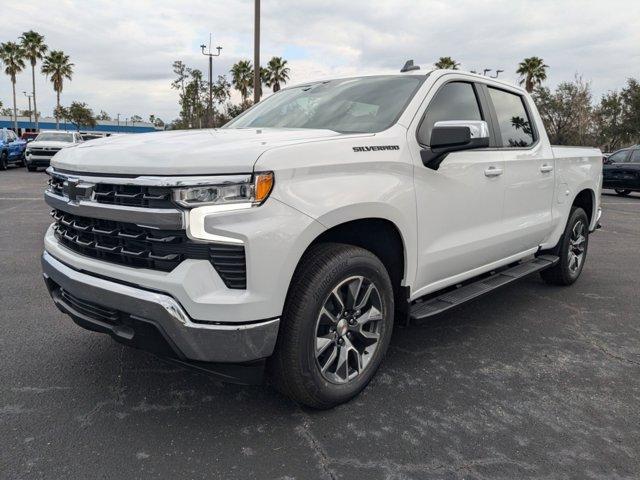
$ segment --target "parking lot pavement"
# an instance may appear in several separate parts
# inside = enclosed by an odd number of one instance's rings
[[[43,234],[51,219],[41,196],[47,175],[15,169],[0,173],[0,296],[2,303],[0,342],[0,479],[79,478],[371,479],[456,478],[638,478],[640,470],[640,196],[604,195],[603,228],[591,237],[588,262],[579,283],[569,288],[548,287],[536,275],[424,324],[396,328],[387,359],[369,387],[354,401],[324,413],[302,409],[267,387],[246,387],[219,383],[203,374],[169,365],[145,353],[121,346],[107,337],[82,330],[54,308],[42,281],[39,262]]]

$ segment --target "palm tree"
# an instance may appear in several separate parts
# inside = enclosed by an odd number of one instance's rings
[[[281,57],[275,57],[274,55],[268,63],[263,75],[266,86],[272,88],[274,93],[279,91],[281,87],[281,84],[285,85],[288,79],[289,81],[289,75],[290,69],[286,66],[288,62]]]
[[[15,88],[16,82],[16,75],[20,73],[25,67],[24,56],[24,52],[21,46],[14,42],[6,42],[1,44],[0,45],[0,60],[5,64],[5,73],[10,76],[12,84],[13,94],[13,106],[14,130],[17,135],[18,129],[17,119],[16,96]]]
[[[438,61],[433,65],[437,68],[439,69],[443,69],[458,70],[459,65],[461,64],[455,61],[455,60],[448,56],[446,57],[440,57]]]
[[[247,104],[249,95],[252,91],[253,79],[253,68],[251,62],[247,60],[242,60],[234,64],[230,72],[232,75],[232,81],[234,88],[240,92],[242,99],[242,104]]]
[[[32,69],[32,83],[33,103],[33,107],[35,114],[35,129],[38,130],[38,112],[36,100],[35,73],[35,68],[37,61],[42,59],[48,48],[44,41],[44,36],[32,30],[22,34],[20,38],[22,48],[25,52],[25,56],[30,62]]]
[[[521,76],[520,85],[525,84],[525,88],[530,94],[536,86],[541,84],[547,77],[546,71],[548,67],[540,57],[530,57],[524,59],[519,65],[516,73]]]
[[[56,129],[59,129],[60,94],[61,94],[63,87],[63,82],[65,78],[71,81],[73,73],[73,68],[74,64],[69,62],[69,56],[62,51],[53,50],[45,58],[41,70],[41,72],[48,76],[50,75],[54,90],[56,93]]]

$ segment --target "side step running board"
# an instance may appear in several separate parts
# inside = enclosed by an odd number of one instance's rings
[[[551,255],[541,255],[533,259],[498,272],[490,276],[486,276],[476,281],[451,290],[424,301],[419,300],[410,306],[410,319],[417,320],[427,318],[440,313],[478,297],[498,288],[513,282],[526,276],[552,266],[559,261],[559,257]]]

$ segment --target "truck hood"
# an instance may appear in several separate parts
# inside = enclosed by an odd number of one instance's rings
[[[78,145],[70,142],[50,141],[33,141],[28,143],[29,148],[66,148]]]
[[[81,144],[77,148],[65,149],[57,153],[51,162],[54,168],[77,172],[129,175],[183,175],[239,173],[251,172],[255,163],[261,154],[271,148],[321,139],[342,136],[338,133],[330,130],[298,129],[225,129],[173,131],[126,135],[94,140]]]

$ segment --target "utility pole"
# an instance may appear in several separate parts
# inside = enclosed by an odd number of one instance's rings
[[[209,94],[208,105],[207,124],[208,128],[213,126],[213,94],[212,67],[213,57],[220,56],[222,48],[221,46],[216,47],[217,54],[211,53],[211,33],[210,35],[208,52],[205,52],[206,45],[202,44],[201,49],[203,55],[208,56],[209,62]]]
[[[117,114],[117,133],[121,132],[120,131],[120,115],[122,114],[118,113]]]
[[[255,4],[254,21],[254,80],[253,84],[254,94],[254,105],[259,102],[261,95],[260,57],[260,0],[254,0]]]
[[[25,92],[24,90],[23,93],[28,99],[29,122],[31,125],[32,121],[31,100],[32,95],[27,94],[26,90]]]

